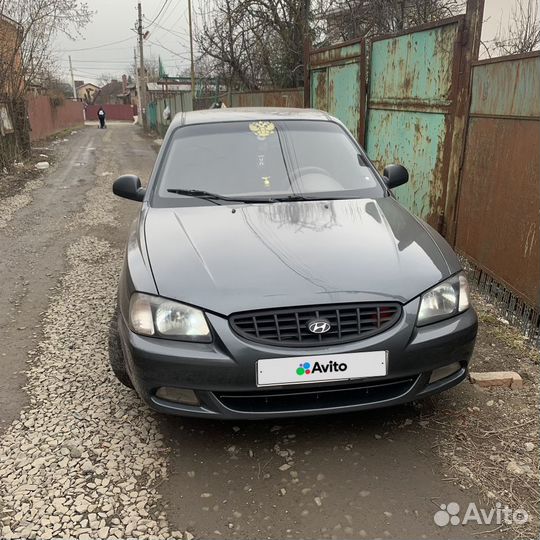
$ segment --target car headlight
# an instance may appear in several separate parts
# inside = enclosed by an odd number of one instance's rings
[[[131,296],[129,314],[130,326],[136,334],[188,341],[205,342],[211,342],[212,338],[204,313],[200,310],[178,302],[142,293],[135,293]]]
[[[417,326],[423,326],[444,319],[451,317],[466,310],[470,307],[469,292],[469,287],[468,282],[464,274],[460,273],[437,285],[422,295],[417,318]]]

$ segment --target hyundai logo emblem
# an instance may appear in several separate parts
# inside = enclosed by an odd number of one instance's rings
[[[311,333],[316,334],[322,334],[328,332],[331,328],[330,323],[326,320],[313,320],[308,322],[308,328]]]

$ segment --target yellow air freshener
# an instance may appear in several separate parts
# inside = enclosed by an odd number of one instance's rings
[[[256,135],[259,140],[265,140],[269,136],[275,134],[275,126],[272,122],[262,121],[257,121],[259,122],[254,122],[249,125],[250,130]]]

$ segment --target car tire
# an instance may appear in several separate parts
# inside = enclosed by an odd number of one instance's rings
[[[110,324],[109,333],[108,351],[109,353],[109,362],[112,370],[117,379],[124,385],[130,388],[134,388],[130,378],[127,372],[123,353],[118,330],[118,309],[116,309]]]

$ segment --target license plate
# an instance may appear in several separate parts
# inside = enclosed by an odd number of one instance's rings
[[[259,360],[256,367],[257,375],[257,386],[300,384],[320,382],[386,376],[387,372],[388,351],[371,351],[365,352],[342,354],[263,359]]]

